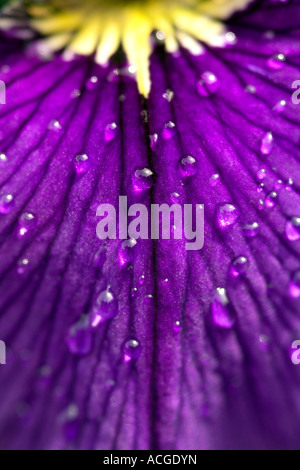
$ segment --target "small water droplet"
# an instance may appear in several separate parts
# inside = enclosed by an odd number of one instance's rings
[[[0,164],[6,164],[7,162],[7,156],[3,153],[1,153],[0,156]]]
[[[277,190],[281,189],[283,185],[283,181],[281,180],[277,180],[274,184],[274,189]]]
[[[58,120],[53,120],[49,123],[48,128],[50,130],[56,131],[60,131],[62,130],[62,126]]]
[[[150,141],[150,145],[151,149],[154,149],[155,145],[156,146],[158,139],[158,134],[156,133],[153,134],[149,136]]]
[[[274,142],[273,141],[273,136],[272,132],[268,131],[263,137],[261,141],[260,150],[263,155],[270,155],[270,154],[272,151]]]
[[[250,85],[250,84],[245,87],[245,91],[251,94],[255,94],[256,92],[256,87],[254,85]]]
[[[274,113],[278,115],[280,114],[285,110],[287,102],[285,101],[287,100],[279,100],[281,101],[277,102],[273,108],[273,111],[276,112]]]
[[[289,178],[287,183],[286,188],[285,186],[286,191],[292,191],[292,187],[294,183],[293,179],[291,178]]]
[[[71,93],[71,98],[74,99],[79,98],[81,95],[81,91],[78,89],[74,89]]]
[[[198,163],[196,159],[192,156],[188,155],[188,156],[181,158],[180,163],[181,171],[182,175],[186,177],[190,177],[196,175],[198,171]]]
[[[174,92],[172,90],[168,89],[167,89],[165,93],[162,95],[164,99],[168,101],[169,102],[171,102],[173,100],[174,96]]]
[[[216,173],[211,176],[209,181],[210,185],[210,186],[215,187],[220,180],[220,175]]]
[[[276,200],[277,196],[277,193],[274,191],[272,191],[266,198],[265,202],[265,206],[268,208],[273,208],[275,205]]]
[[[135,287],[134,286],[131,290],[131,298],[133,299],[137,297],[138,289]]]
[[[98,84],[98,77],[94,76],[91,76],[86,82],[86,88],[91,91],[97,88]]]
[[[89,157],[85,154],[78,154],[75,158],[75,167],[76,171],[78,174],[82,174],[86,172],[88,170],[89,166]]]
[[[274,55],[267,60],[267,63],[268,67],[274,70],[279,70],[283,68],[285,64],[286,60],[286,58],[284,54],[280,53],[275,55]]]
[[[119,250],[119,262],[121,266],[133,261],[134,260],[135,252],[135,248],[138,242],[134,239],[128,239],[123,242]]]
[[[295,217],[297,216],[293,217],[286,223],[286,237],[291,241],[297,241],[300,237],[300,217]]]
[[[29,230],[33,230],[37,225],[37,220],[33,213],[28,212],[22,213],[19,219],[19,234],[20,236],[24,236]]]
[[[259,233],[260,227],[258,223],[256,222],[252,222],[254,223],[245,224],[242,228],[243,233],[245,237],[249,238],[253,238],[257,236]]]
[[[171,121],[169,121],[165,123],[162,131],[162,137],[166,140],[168,140],[175,136],[177,132],[177,129],[175,123]]]
[[[225,205],[221,205],[218,209],[217,216],[218,225],[221,227],[226,227],[230,226],[235,223],[238,217],[238,211],[234,205],[230,204],[223,204]]]
[[[135,360],[139,358],[141,354],[142,350],[142,348],[140,342],[136,339],[133,338],[126,341],[123,346],[123,358],[124,362],[130,362],[131,360]]]
[[[231,268],[230,270],[233,277],[237,277],[241,275],[245,274],[249,266],[249,262],[247,258],[244,256],[239,256],[239,257],[235,259],[232,263]]]
[[[22,259],[18,261],[17,266],[17,273],[22,275],[23,274],[28,270],[29,266],[29,260],[26,258],[22,258]]]
[[[143,285],[145,282],[145,276],[143,275],[142,274],[139,278],[139,285]]]
[[[226,289],[218,287],[216,290],[211,306],[211,310],[214,323],[222,328],[227,329],[232,328],[235,322],[235,319],[233,314],[229,307],[229,301],[227,295]]]
[[[181,330],[181,322],[178,320],[174,322],[174,324],[173,329],[175,333],[179,333]]]
[[[266,176],[266,170],[264,169],[260,169],[259,171],[258,169],[257,175],[257,179],[259,180],[263,180]]]
[[[257,192],[260,193],[262,193],[264,189],[265,185],[264,183],[260,183],[257,188]]]
[[[116,123],[114,122],[112,122],[105,127],[104,136],[105,134],[105,140],[108,142],[114,139],[115,139],[118,134],[118,127]]]
[[[14,198],[12,194],[2,194],[0,197],[0,214],[8,214],[13,210],[14,206]]]
[[[135,169],[132,176],[132,181],[135,192],[139,192],[150,189],[153,186],[154,182],[153,173],[150,169],[141,167]]]
[[[299,270],[293,274],[289,285],[289,290],[291,297],[296,298],[300,297],[300,270]]]
[[[207,97],[214,94],[219,90],[220,86],[220,82],[214,73],[207,71],[202,74],[200,79],[197,84],[197,87],[198,91],[202,96]]]
[[[84,314],[79,320],[71,326],[68,332],[66,339],[67,346],[69,350],[72,354],[79,355],[84,355],[89,354],[92,348],[92,333],[88,317]]]
[[[74,403],[70,403],[64,412],[62,417],[63,421],[63,429],[62,429],[64,437],[67,441],[73,441],[78,435],[80,426],[79,415],[79,410],[78,406]]]
[[[174,204],[178,204],[180,200],[180,194],[176,192],[172,192],[174,193],[171,193],[171,202]]]
[[[91,327],[96,327],[104,321],[115,317],[118,313],[118,303],[114,295],[111,291],[109,287],[106,290],[102,291],[98,297],[92,313]]]

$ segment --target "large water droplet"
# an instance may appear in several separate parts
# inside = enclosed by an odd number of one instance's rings
[[[111,291],[109,287],[100,294],[97,299],[96,304],[93,310],[91,323],[92,327],[96,327],[102,322],[108,319],[115,317],[118,313],[118,303],[115,297]]]
[[[212,315],[214,323],[222,328],[227,329],[232,328],[235,322],[235,318],[233,313],[229,307],[229,301],[227,295],[226,289],[218,287],[216,290],[211,306]]]
[[[200,79],[197,84],[197,87],[198,91],[202,96],[207,97],[214,94],[219,90],[220,86],[220,82],[216,76],[216,75],[211,72],[207,71],[202,74]]]
[[[14,200],[13,195],[9,194],[2,194],[0,197],[0,213],[3,214],[8,214],[11,212],[14,207]]]
[[[272,132],[268,131],[263,137],[261,141],[260,150],[263,155],[270,155],[271,152],[273,148],[273,136]]]
[[[230,204],[224,204],[218,208],[217,217],[218,225],[221,227],[226,227],[231,225],[234,224],[238,217],[238,211],[234,205]]]
[[[249,266],[249,262],[247,258],[244,256],[239,256],[239,257],[235,259],[232,263],[230,271],[233,277],[237,277],[241,275],[245,274]]]
[[[87,316],[83,315],[76,323],[72,325],[67,334],[66,341],[68,348],[70,352],[76,355],[84,355],[89,354],[92,348],[92,332],[90,326],[89,320]]]
[[[94,76],[91,76],[86,82],[86,88],[91,91],[97,88],[98,86],[98,77]]]
[[[134,359],[138,359],[141,355],[142,349],[141,345],[137,339],[132,338],[126,341],[123,346],[123,358],[124,362],[129,362]]]
[[[24,214],[23,212],[19,218],[19,225],[20,229],[19,230],[19,234],[20,236],[24,236],[27,232],[34,229],[37,225],[37,220],[33,213],[25,212]]]
[[[198,171],[198,163],[196,159],[192,156],[188,155],[190,156],[183,157],[180,161],[180,165],[182,174],[186,177],[190,177],[196,175]]]
[[[176,135],[177,131],[176,125],[171,121],[169,121],[165,123],[162,131],[162,136],[165,140],[169,140],[170,139]]]
[[[274,55],[268,59],[267,63],[268,67],[274,70],[279,70],[283,68],[285,64],[286,60],[286,58],[284,54],[280,53],[275,55]]]
[[[135,252],[135,247],[137,243],[137,240],[133,239],[128,239],[123,242],[119,250],[119,262],[121,266],[133,261],[134,260]]]
[[[86,172],[88,170],[89,166],[89,159],[87,155],[85,154],[78,154],[75,158],[75,165],[76,171],[78,174],[82,174]]]
[[[116,123],[115,122],[108,124],[105,128],[104,135],[105,133],[105,140],[108,142],[114,139],[118,134],[118,127]]]
[[[257,236],[259,233],[260,227],[258,223],[256,222],[252,222],[254,223],[245,224],[242,228],[243,233],[245,237],[249,238],[253,238]]]
[[[289,287],[290,295],[295,298],[296,298],[300,297],[300,270],[298,270],[298,271],[294,273],[291,279]]]
[[[300,237],[300,217],[292,217],[286,224],[286,235],[289,241],[297,241]]]
[[[134,170],[132,177],[132,181],[133,185],[135,191],[138,192],[150,189],[153,185],[154,184],[153,173],[150,169],[141,167]]]

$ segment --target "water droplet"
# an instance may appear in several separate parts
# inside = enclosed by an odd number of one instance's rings
[[[289,287],[289,290],[291,297],[296,298],[300,297],[300,270],[298,270],[298,271],[294,273],[291,279]]]
[[[297,241],[300,237],[300,217],[292,217],[286,224],[286,235],[289,241]]]
[[[135,191],[138,192],[150,189],[153,185],[154,184],[153,173],[150,169],[141,167],[134,170],[132,177],[132,181],[133,185]]]
[[[53,120],[49,123],[48,128],[50,130],[56,131],[60,131],[62,130],[62,126],[58,120]]]
[[[274,189],[277,190],[281,189],[283,185],[283,181],[281,180],[277,180],[274,184]]]
[[[259,171],[258,169],[257,175],[257,179],[259,180],[263,180],[266,176],[266,170],[264,169],[260,169]]]
[[[262,193],[264,189],[265,185],[264,183],[260,183],[257,188],[257,192],[260,193]]]
[[[118,314],[118,303],[114,295],[111,291],[109,287],[100,294],[97,299],[96,304],[94,308],[92,313],[92,317],[91,326],[96,327],[101,323],[106,320],[113,318]]]
[[[181,330],[181,322],[178,320],[174,322],[174,324],[173,329],[175,333],[179,333]]]
[[[165,41],[166,37],[166,35],[164,31],[158,30],[155,33],[155,37],[158,42],[162,42]]]
[[[17,264],[17,273],[19,274],[23,274],[28,270],[29,264],[29,260],[26,258],[22,258],[24,259],[19,260]]]
[[[184,157],[180,160],[181,168],[181,173],[186,177],[190,177],[196,175],[198,171],[198,163],[196,159],[192,156],[188,155],[189,156]]]
[[[286,107],[287,102],[284,100],[280,100],[278,103],[277,102],[273,108],[274,112],[278,115],[282,113]]]
[[[268,208],[273,208],[275,205],[276,200],[277,196],[277,193],[274,191],[272,191],[266,198],[265,202],[265,206]]]
[[[158,135],[159,134],[155,133],[149,136],[150,140],[150,145],[151,149],[153,149],[157,143],[158,139]]]
[[[20,236],[24,236],[29,230],[33,230],[37,225],[37,220],[33,213],[25,212],[19,217],[19,225],[20,229],[19,230],[19,234]]]
[[[249,238],[253,238],[257,236],[259,232],[260,228],[259,224],[256,222],[253,223],[245,224],[242,228],[243,233],[245,237]]]
[[[135,252],[135,247],[137,243],[138,242],[134,239],[128,239],[123,242],[119,250],[119,262],[121,266],[122,266],[134,260]]]
[[[214,94],[219,90],[220,86],[220,82],[216,76],[216,75],[211,72],[207,71],[201,75],[201,79],[198,81],[197,86],[198,91],[202,96],[207,97]]]
[[[211,176],[209,181],[210,185],[210,186],[215,187],[220,180],[220,175],[216,173]]]
[[[211,310],[214,323],[222,328],[227,329],[232,328],[235,322],[234,316],[232,312],[229,308],[229,301],[227,295],[226,289],[218,287],[216,290],[211,306]]]
[[[255,94],[256,92],[256,87],[254,85],[250,85],[250,84],[245,87],[245,91],[251,94]]]
[[[145,276],[143,275],[141,275],[139,279],[139,285],[143,285],[145,282]]]
[[[260,150],[263,155],[270,155],[271,152],[273,148],[273,136],[272,132],[268,131],[263,137],[261,141]]]
[[[12,194],[2,194],[0,197],[0,214],[8,214],[13,210],[14,206],[14,199]]]
[[[75,165],[76,171],[78,174],[82,174],[86,172],[88,170],[89,166],[89,157],[85,154],[78,154],[75,158]]]
[[[224,204],[218,208],[217,218],[218,224],[221,227],[225,227],[230,226],[235,223],[238,217],[238,211],[234,205],[230,204]]]
[[[237,277],[241,275],[245,274],[249,266],[249,262],[247,258],[244,256],[239,256],[239,257],[235,259],[232,263],[231,268],[230,270],[233,277]]]
[[[294,183],[293,179],[291,178],[289,178],[287,183],[286,188],[285,186],[286,191],[292,191],[292,187]]]
[[[284,54],[280,53],[275,55],[274,55],[268,59],[267,63],[268,67],[274,70],[279,70],[283,68],[285,64],[286,60],[286,58]]]
[[[169,121],[165,123],[162,131],[162,136],[165,140],[169,140],[170,139],[176,135],[177,131],[176,125],[171,121]]]
[[[106,253],[106,245],[104,242],[100,247],[96,254],[94,256],[94,266],[99,268],[100,267],[103,265]]]
[[[105,127],[104,136],[105,134],[105,140],[108,142],[116,138],[116,137],[118,133],[118,127],[116,123],[114,122],[112,122]]]
[[[80,427],[79,416],[79,410],[77,405],[73,403],[69,405],[63,413],[63,434],[66,440],[69,441],[73,441],[78,435]]]
[[[180,200],[180,194],[176,192],[172,192],[174,193],[171,193],[171,202],[174,204],[178,204]]]
[[[70,352],[76,355],[84,355],[89,354],[92,348],[92,332],[90,328],[89,318],[84,314],[76,323],[72,325],[68,332],[66,339],[67,346]]]
[[[71,93],[71,98],[74,99],[75,99],[81,96],[81,91],[78,89],[74,89]]]
[[[97,88],[98,84],[98,77],[94,76],[91,76],[86,82],[86,88],[91,91]]]
[[[132,299],[136,298],[138,291],[139,290],[135,287],[134,286],[131,290],[131,297]]]
[[[7,156],[3,153],[1,153],[0,156],[0,164],[4,164],[7,163]]]
[[[152,294],[146,294],[144,298],[147,304],[151,304],[152,303],[154,299]]]
[[[168,101],[169,102],[171,102],[173,100],[174,96],[174,92],[172,90],[168,89],[167,90],[163,95],[162,95],[164,99]]]
[[[133,338],[126,341],[123,346],[123,358],[124,362],[129,362],[132,360],[138,359],[141,355],[142,349],[141,345],[138,340],[137,340]]]

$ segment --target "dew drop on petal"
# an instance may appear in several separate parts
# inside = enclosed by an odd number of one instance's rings
[[[111,291],[109,287],[107,289],[101,292],[97,299],[96,304],[93,309],[92,315],[91,326],[96,327],[101,323],[106,320],[113,318],[118,314],[118,303],[114,295]]]
[[[175,333],[179,333],[181,330],[181,322],[178,320],[174,322],[174,324],[173,329]]]
[[[173,100],[174,96],[174,92],[172,90],[168,89],[167,89],[165,93],[162,95],[164,99],[168,101],[169,102],[171,102]]]
[[[264,155],[270,155],[271,151],[272,153],[273,145],[273,136],[272,132],[267,132],[263,137],[261,141],[260,148],[261,153]]]
[[[225,205],[221,205],[218,209],[217,216],[217,221],[219,226],[222,227],[226,227],[230,226],[235,223],[238,217],[238,211],[234,205],[230,204],[223,204]]]
[[[0,214],[8,214],[13,210],[14,206],[14,198],[12,194],[2,194],[0,197]]]
[[[257,179],[261,181],[262,180],[266,177],[266,170],[264,169],[260,169],[259,171],[258,169],[257,175]]]
[[[105,134],[105,140],[108,142],[112,140],[117,136],[118,132],[118,127],[116,123],[114,122],[112,122],[105,127],[104,136]]]
[[[277,190],[281,189],[283,186],[283,181],[281,180],[277,180],[274,184],[274,189]]]
[[[86,88],[90,91],[91,91],[97,88],[98,84],[98,77],[94,76],[91,76],[86,82]]]
[[[296,298],[300,297],[300,270],[298,270],[298,271],[294,273],[291,279],[289,286],[289,290],[291,297]]]
[[[56,131],[60,131],[62,130],[62,126],[58,120],[53,120],[49,123],[48,128],[50,130]]]
[[[202,74],[200,79],[197,84],[197,87],[198,91],[202,96],[207,97],[214,94],[219,90],[220,86],[220,82],[219,80],[214,73],[207,71]]]
[[[174,204],[178,204],[180,200],[180,194],[176,192],[172,192],[174,193],[171,193],[171,202]]]
[[[137,297],[138,289],[135,287],[134,286],[131,290],[131,298],[133,299]]]
[[[37,220],[33,213],[27,212],[23,212],[19,218],[19,235],[22,236],[26,234],[29,230],[33,230],[37,225]]]
[[[87,155],[85,154],[78,154],[75,158],[75,167],[76,171],[78,174],[82,174],[86,172],[88,170],[89,166],[89,159]]]
[[[272,191],[266,198],[265,202],[265,206],[268,208],[273,208],[276,202],[277,194],[275,191]]]
[[[137,339],[133,338],[126,341],[123,346],[123,358],[124,362],[129,362],[132,360],[138,359],[140,357],[142,350],[141,344],[140,343]]]
[[[21,275],[25,273],[28,270],[29,266],[29,260],[27,258],[23,258],[19,260],[17,264],[17,273]]]
[[[198,163],[196,159],[192,156],[188,155],[188,156],[181,158],[180,163],[181,171],[182,175],[186,177],[190,177],[196,175],[198,171]]]
[[[169,121],[165,123],[162,131],[162,137],[166,140],[168,140],[175,136],[177,132],[177,129],[175,123],[171,121]]]
[[[215,324],[222,328],[227,329],[232,328],[235,322],[235,318],[232,312],[229,307],[229,301],[227,295],[226,289],[218,287],[216,290],[211,306],[212,317]]]
[[[280,100],[278,103],[277,102],[273,108],[273,111],[278,115],[280,114],[285,110],[287,102],[284,100]]]
[[[274,70],[279,70],[283,68],[285,64],[286,60],[286,58],[284,54],[280,53],[275,55],[274,55],[267,60],[267,63],[268,67]]]
[[[258,223],[257,222],[253,222],[253,223],[246,224],[242,227],[242,231],[245,237],[249,238],[253,238],[257,236],[259,233],[260,227]]]
[[[215,187],[220,180],[220,175],[216,173],[217,174],[213,174],[210,178],[209,182],[210,186]]]
[[[150,141],[150,145],[151,149],[154,149],[155,145],[156,146],[158,139],[158,134],[156,133],[153,134],[149,136]]]
[[[133,261],[134,260],[135,252],[135,248],[137,244],[137,240],[133,239],[129,239],[127,240],[126,240],[122,243],[118,253],[119,257],[119,262],[121,266],[125,265]]]
[[[249,266],[249,262],[247,258],[244,256],[240,256],[234,260],[231,265],[230,271],[233,277],[238,277],[241,275],[245,274]]]
[[[135,192],[139,192],[150,189],[153,185],[154,184],[153,173],[150,169],[141,167],[135,169],[132,176],[132,182]]]
[[[287,239],[291,241],[297,241],[300,237],[300,217],[292,217],[286,224],[286,228],[285,230]]]
[[[0,165],[6,164],[7,162],[7,156],[3,153],[1,153],[0,156]]]
[[[142,274],[139,278],[139,285],[143,285],[145,282],[145,276],[143,275]]]
[[[291,178],[289,178],[287,183],[286,188],[285,186],[286,191],[292,191],[292,187],[294,183],[293,179]]]
[[[78,321],[71,326],[67,334],[66,341],[67,346],[69,350],[72,354],[79,355],[84,355],[89,354],[92,348],[92,333],[88,317],[84,314]]]

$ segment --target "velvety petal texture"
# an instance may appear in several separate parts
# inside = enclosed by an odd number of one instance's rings
[[[291,343],[300,338],[300,106],[292,103],[293,82],[300,79],[300,1],[255,1],[246,12],[235,15],[228,23],[233,44],[218,49],[203,44],[203,54],[195,56],[185,49],[170,55],[159,45],[151,55],[151,91],[148,101],[141,97],[125,62],[117,70],[113,59],[107,69],[94,64],[92,58],[63,59],[59,54],[49,60],[39,58],[31,44],[2,37],[0,79],[6,83],[6,104],[0,106],[0,337],[7,345],[7,365],[0,365],[0,447],[9,449],[299,449],[300,415],[299,395],[300,368],[291,362]],[[140,240],[131,248],[125,248],[121,239],[100,241],[96,234],[98,205],[108,203],[118,207],[120,194],[128,197],[128,205],[141,202],[150,210],[150,204],[204,204],[205,247],[198,251],[186,251],[185,240]],[[136,168],[150,168],[154,174],[152,186],[137,192],[133,184]],[[105,318],[93,318],[107,297]]]

